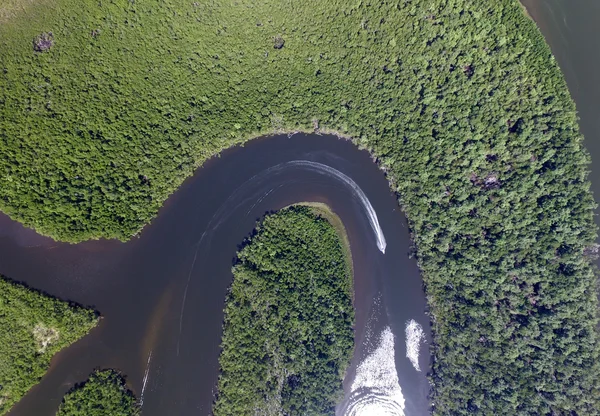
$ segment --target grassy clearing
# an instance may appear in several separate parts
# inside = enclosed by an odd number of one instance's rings
[[[25,15],[33,8],[42,6],[46,6],[50,4],[50,0],[3,0],[0,4],[0,24],[4,24],[8,23],[12,19],[23,18],[23,15]]]
[[[0,414],[5,414],[31,387],[37,383],[48,369],[53,355],[60,350],[68,346],[85,335],[97,324],[98,318],[93,311],[74,306],[62,301],[49,297],[0,277]]]

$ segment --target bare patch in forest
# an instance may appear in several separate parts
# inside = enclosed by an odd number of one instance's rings
[[[37,344],[39,353],[44,353],[49,345],[59,340],[59,332],[55,328],[47,327],[43,324],[38,324],[34,327],[33,332],[34,338]]]
[[[54,38],[52,32],[45,32],[35,37],[33,41],[33,47],[36,52],[45,52],[49,50],[54,44]]]

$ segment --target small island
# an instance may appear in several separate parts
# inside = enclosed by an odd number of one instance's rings
[[[353,321],[351,260],[343,226],[339,218],[323,204],[308,206],[292,206],[267,216],[259,223],[238,254],[239,261],[233,268],[234,279],[227,297],[217,398],[214,408],[215,416],[266,414],[313,415],[329,415],[334,413],[335,406],[343,396],[342,383],[353,349]]]
[[[58,410],[57,416],[140,416],[140,408],[132,392],[127,388],[125,380],[117,371],[110,370],[95,371],[86,382],[76,386],[66,394]]]

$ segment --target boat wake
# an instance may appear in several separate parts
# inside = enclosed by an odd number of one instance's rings
[[[378,346],[357,368],[355,378],[351,387],[351,392],[342,409],[341,415],[346,416],[404,416],[405,401],[400,387],[395,365],[394,350],[394,335],[387,326],[381,334]]]
[[[145,372],[143,379],[142,388],[140,396],[140,407],[143,406],[144,400],[144,395],[149,377],[151,358],[152,360],[152,351],[150,351],[147,361]]]
[[[385,237],[378,221],[378,218],[375,211],[366,195],[358,185],[351,178],[339,171],[327,165],[316,162],[305,160],[298,160],[285,163],[281,165],[287,165],[300,166],[320,173],[329,175],[339,180],[352,190],[353,194],[357,196],[366,214],[372,229],[375,235],[378,249],[383,253],[385,253],[386,245]]]
[[[283,171],[286,167],[299,167],[338,179],[357,197],[366,215],[375,236],[378,249],[385,254],[387,243],[376,213],[368,198],[359,186],[349,177],[336,169],[322,163],[306,160],[292,160],[271,167],[251,177],[238,187],[217,210],[207,225],[199,240],[195,244],[195,253],[190,267],[181,305],[179,324],[179,332],[177,344],[177,356],[179,356],[181,335],[183,330],[183,321],[189,284],[205,237],[209,239],[213,232],[231,215],[239,208],[247,205],[251,200],[256,199],[249,209],[245,211],[247,216],[259,204],[274,192],[285,185],[281,184],[274,188],[270,185],[268,189],[264,190],[258,199],[252,191],[257,191],[251,185],[262,183],[264,179],[268,177],[269,183],[273,183],[273,174]],[[251,194],[247,195],[249,190]]]
[[[421,342],[425,342],[425,334],[421,325],[414,320],[412,319],[407,322],[405,329],[406,343],[406,356],[410,361],[415,369],[420,372],[419,359],[419,351]]]

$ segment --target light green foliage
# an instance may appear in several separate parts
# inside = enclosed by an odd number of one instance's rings
[[[353,350],[353,329],[354,314],[351,295],[351,281],[341,241],[332,225],[306,207],[291,207],[266,217],[257,227],[255,234],[238,254],[239,262],[233,269],[234,280],[227,299],[220,366],[219,392],[214,409],[215,416],[239,415],[333,415],[335,406],[342,396],[342,381]]]
[[[284,129],[333,129],[353,137],[356,143],[371,150],[386,170],[410,221],[427,290],[435,334],[432,400],[437,414],[597,414],[600,408],[596,281],[588,256],[595,241],[594,204],[586,177],[589,158],[582,148],[575,109],[559,70],[541,36],[515,0],[290,1],[56,0],[33,7],[0,25],[0,210],[48,235],[72,241],[101,237],[128,238],[150,220],[168,195],[212,153],[258,134]],[[52,30],[53,46],[47,52],[33,52],[33,40]],[[285,42],[282,49],[273,48],[278,35]]]
[[[53,355],[85,335],[97,322],[97,317],[93,311],[77,307],[56,299],[46,296],[0,277],[0,414],[4,414],[34,385],[38,382],[47,370]]]
[[[86,382],[81,385],[77,386],[65,395],[58,411],[57,416],[139,416],[140,410],[132,393],[127,387],[123,378],[116,372],[112,370],[95,371]]]

